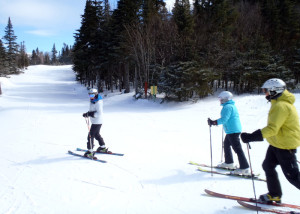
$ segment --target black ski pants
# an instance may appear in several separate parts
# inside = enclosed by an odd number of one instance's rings
[[[280,165],[283,172],[288,181],[292,184],[299,189],[300,189],[300,174],[297,162],[296,154],[297,150],[296,149],[290,150],[286,150],[277,148],[270,145],[267,151],[265,159],[262,165],[266,175],[268,191],[271,196],[277,196],[281,197],[282,196],[282,192],[281,187],[279,180],[278,175],[275,169],[278,165]]]
[[[96,139],[99,143],[100,147],[101,146],[105,145],[104,141],[100,134],[100,131],[102,124],[92,124],[90,130],[90,131],[87,138],[88,142],[87,143],[87,148],[90,149],[94,148],[94,139]]]
[[[224,141],[224,149],[225,163],[229,164],[232,163],[233,163],[233,158],[231,148],[234,150],[238,157],[240,168],[243,169],[249,168],[249,165],[241,146],[240,139],[239,137],[240,133],[235,133],[231,134],[227,134]]]

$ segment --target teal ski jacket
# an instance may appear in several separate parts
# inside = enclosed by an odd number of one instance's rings
[[[242,129],[238,111],[233,100],[230,100],[225,103],[221,104],[223,107],[221,111],[221,118],[217,120],[218,125],[219,125],[223,124],[224,130],[226,134],[239,133],[241,133]]]

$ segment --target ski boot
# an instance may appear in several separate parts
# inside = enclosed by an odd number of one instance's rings
[[[259,199],[256,201],[258,202],[266,204],[281,204],[281,197],[279,196],[272,196],[268,193],[266,194],[260,195]]]
[[[109,153],[108,148],[105,147],[105,145],[98,147],[96,151],[96,152],[101,153],[108,153],[108,151]]]
[[[251,172],[250,172],[249,168],[243,169],[237,168],[239,169],[235,169],[235,170],[231,172],[231,174],[240,175],[247,176],[251,176]]]
[[[86,157],[92,159],[97,160],[97,157],[93,156],[95,155],[95,152],[93,151],[89,151],[89,150],[85,152],[84,157]]]
[[[230,163],[228,164],[224,162],[217,165],[218,168],[230,169],[232,170],[236,169],[236,165],[235,167],[234,163]]]

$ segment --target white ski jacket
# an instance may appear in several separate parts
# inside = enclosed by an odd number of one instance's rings
[[[94,117],[90,117],[91,123],[94,124],[103,124],[103,100],[99,93],[97,98],[96,99],[91,101],[90,104],[89,112],[94,112]]]

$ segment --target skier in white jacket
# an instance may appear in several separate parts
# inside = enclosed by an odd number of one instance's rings
[[[103,100],[97,89],[90,89],[89,92],[90,102],[90,106],[89,111],[83,114],[83,117],[90,117],[91,124],[92,124],[87,137],[88,140],[87,145],[88,151],[83,155],[87,157],[93,158],[95,152],[93,152],[94,143],[94,139],[95,139],[99,142],[99,146],[100,145],[96,151],[99,152],[107,152],[107,149],[104,141],[100,134],[100,130],[103,122]]]

